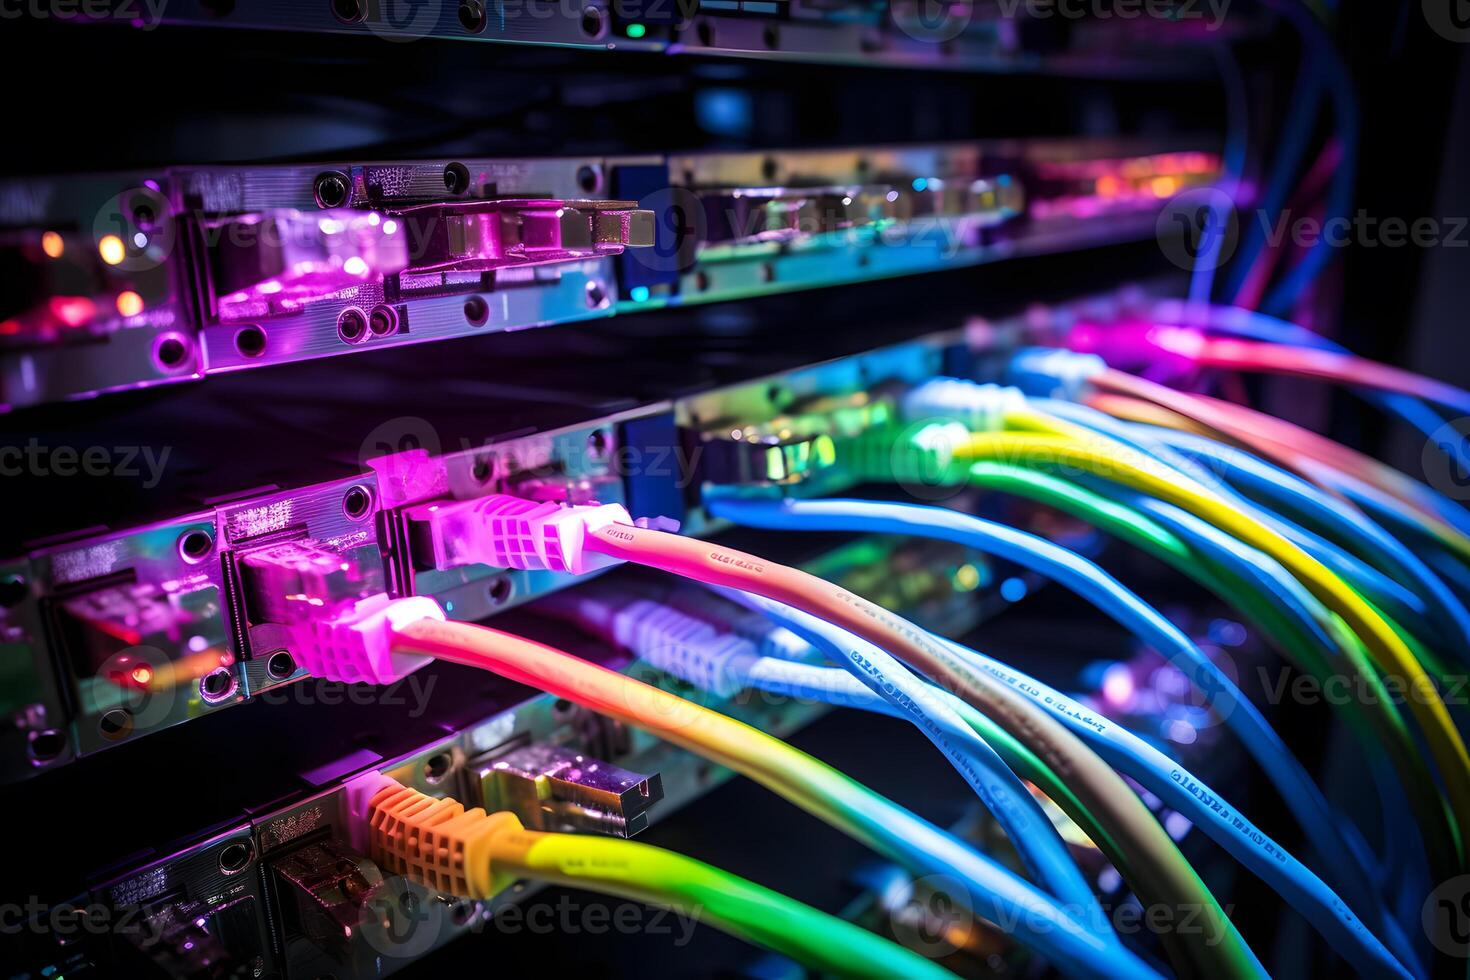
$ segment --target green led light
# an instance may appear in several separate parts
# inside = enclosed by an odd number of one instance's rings
[[[631,39],[639,39],[646,35],[646,29],[645,25],[638,23],[632,23],[627,26],[626,31],[626,36]]]
[[[630,291],[630,298],[635,302],[641,303],[647,301],[650,295],[650,291],[648,287],[640,285],[633,287]]]

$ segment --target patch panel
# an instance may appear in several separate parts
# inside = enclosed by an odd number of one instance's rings
[[[431,796],[510,807],[530,826],[546,801],[517,791],[497,775],[511,769],[533,778],[543,772],[563,780],[567,801],[581,804],[563,816],[587,826],[588,814],[601,813],[596,830],[616,831],[608,819],[632,792],[630,834],[650,819],[661,819],[731,778],[731,772],[651,737],[547,696],[517,694],[489,711],[470,702],[455,733],[386,756],[359,750],[301,773],[295,800],[271,800],[246,821],[178,845],[157,843],[154,858],[122,867],[75,903],[100,918],[93,938],[73,954],[77,975],[126,967],[133,975],[210,970],[209,976],[323,975],[368,970],[379,976],[394,973],[455,938],[480,931],[507,906],[533,898],[534,889],[518,885],[489,902],[463,900],[382,871],[366,856],[350,814],[347,787],[362,772],[380,772]],[[884,566],[898,571],[930,567],[935,555],[925,546],[890,538],[825,555],[822,570],[840,583]],[[755,727],[783,736],[795,733],[826,710],[821,704],[742,690],[720,708]],[[903,598],[935,628],[968,629],[976,623],[982,607],[957,599],[947,582],[916,582]],[[671,691],[693,694],[685,683],[589,645],[585,654]],[[944,561],[983,566],[986,559],[949,545]],[[614,773],[610,796],[600,772]]]
[[[955,268],[1012,256],[1148,238],[1165,199],[1218,177],[1220,161],[1199,142],[1097,139],[823,151],[549,159],[478,159],[401,162],[326,161],[313,165],[165,168],[156,172],[15,181],[0,185],[0,251],[28,288],[12,296],[0,322],[0,403],[20,407],[328,356],[628,313]],[[1051,175],[1059,156],[1081,172],[1065,179]]]
[[[399,444],[368,442],[359,474],[293,490],[243,494],[200,512],[140,528],[47,543],[3,567],[13,595],[0,612],[8,642],[27,668],[14,670],[3,772],[15,780],[255,698],[300,679],[288,642],[289,603],[273,597],[345,598],[376,593],[434,596],[453,620],[478,621],[565,586],[567,577],[553,572],[468,566],[438,569],[428,560],[407,513],[415,505],[506,492],[544,501],[627,503],[636,515],[673,517],[691,533],[710,534],[729,526],[709,519],[698,505],[699,488],[723,468],[805,460],[773,481],[808,496],[839,492],[855,485],[855,475],[823,459],[819,444],[876,420],[903,390],[1000,346],[1017,344],[1084,310],[1100,314],[1117,301],[1106,297],[1057,308],[1045,322],[1036,315],[962,332],[947,333],[694,394],[543,432],[452,447],[391,452]]]

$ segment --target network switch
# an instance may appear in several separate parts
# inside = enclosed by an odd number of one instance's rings
[[[13,181],[0,188],[0,219],[17,283],[0,324],[0,402],[19,407],[333,355],[649,310],[953,268],[1015,255],[1150,238],[1163,201],[1218,176],[1219,157],[1169,141],[1090,140],[631,158],[456,160],[413,163],[333,162],[304,166],[166,168],[153,172]]]

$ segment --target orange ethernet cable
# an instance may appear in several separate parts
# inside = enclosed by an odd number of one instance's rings
[[[917,875],[946,875],[964,882],[967,894],[952,896],[1073,976],[1107,975],[1134,980],[1160,980],[1156,971],[1117,941],[1103,938],[1048,895],[958,839],[816,759],[759,730],[670,693],[542,644],[481,626],[446,621],[444,611],[429,597],[390,598],[382,593],[362,600],[330,617],[313,619],[293,626],[292,649],[303,669],[316,676],[349,682],[390,683],[436,658],[490,671],[635,726],[750,778]],[[1202,935],[1212,938],[1221,934],[1201,925]]]
[[[901,976],[925,980],[954,980],[954,975],[933,961],[865,929],[728,872],[673,851],[619,838],[525,830],[514,813],[468,809],[453,799],[433,798],[376,773],[348,783],[349,808],[368,829],[368,854],[385,869],[436,890],[464,898],[490,900],[520,878],[575,887],[673,909],[683,915],[790,958],[819,973],[874,980]]]

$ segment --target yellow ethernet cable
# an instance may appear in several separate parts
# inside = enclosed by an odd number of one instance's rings
[[[1125,445],[1113,442],[1104,451],[1091,447],[1098,440],[1095,434],[1085,443],[1068,435],[1052,434],[1066,429],[1030,410],[1007,414],[1007,424],[1022,428],[1044,428],[1044,435],[1033,432],[975,433],[955,451],[957,456],[969,460],[993,460],[1034,465],[1074,467],[1183,508],[1277,560],[1362,638],[1382,673],[1403,677],[1412,688],[1407,702],[1420,727],[1441,775],[1454,817],[1455,847],[1463,856],[1463,844],[1470,829],[1470,755],[1434,685],[1410,649],[1378,612],[1335,574],[1277,532],[1240,513],[1198,484],[1174,471],[1164,469]]]
[[[370,856],[384,868],[442,893],[488,901],[519,878],[577,887],[667,908],[793,959],[822,974],[879,980],[902,976],[924,980],[954,980],[954,975],[930,960],[862,928],[732,874],[675,852],[618,838],[524,830],[515,814],[464,808],[457,800],[432,798],[383,776],[367,776],[349,790],[359,817],[368,823]]]

